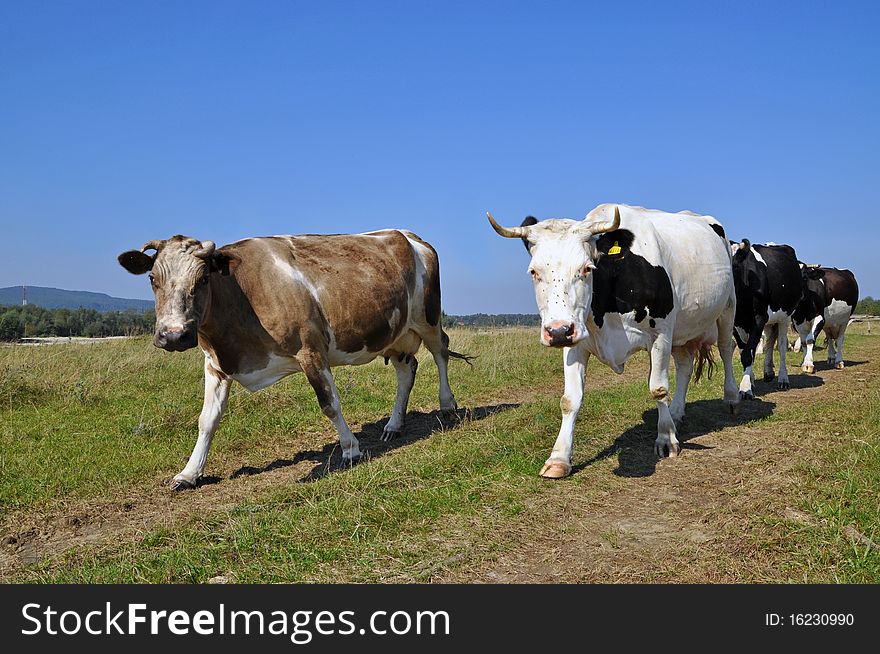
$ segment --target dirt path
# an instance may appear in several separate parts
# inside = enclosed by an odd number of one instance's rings
[[[709,406],[688,406],[682,456],[657,462],[656,468],[630,477],[604,492],[580,494],[571,488],[576,479],[548,483],[549,488],[516,520],[493,526],[508,531],[498,538],[515,546],[485,557],[431,577],[433,581],[474,583],[657,582],[746,582],[777,580],[781,577],[766,549],[770,526],[760,524],[760,516],[774,516],[806,526],[819,520],[797,508],[798,468],[820,456],[822,449],[847,440],[848,435],[810,417],[810,403],[817,393],[849,402],[876,385],[880,374],[880,347],[873,343],[869,349],[860,349],[858,357],[870,359],[844,371],[829,370],[824,364],[814,377],[793,372],[791,391],[764,393],[762,400],[744,407],[746,421],[725,420],[707,413]],[[792,407],[804,413],[784,423],[763,424],[759,418]],[[640,437],[645,443],[654,437],[647,425]],[[619,451],[618,474],[627,451],[624,443]],[[640,461],[629,461],[628,470],[639,470]],[[606,459],[609,472],[616,463]],[[655,424],[656,413],[645,423]]]

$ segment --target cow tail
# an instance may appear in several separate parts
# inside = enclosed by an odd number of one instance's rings
[[[697,361],[695,371],[695,380],[699,382],[705,369],[707,379],[711,380],[713,374],[716,366],[716,362],[712,355],[711,346],[706,346],[699,349],[696,354]]]
[[[445,331],[441,330],[441,336],[444,350],[445,350],[449,358],[454,358],[462,360],[470,366],[473,367],[471,361],[477,357],[460,353],[459,353],[449,349],[449,338]]]

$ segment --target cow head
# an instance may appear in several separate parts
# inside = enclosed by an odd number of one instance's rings
[[[155,298],[156,322],[153,345],[169,351],[182,351],[196,346],[198,342],[198,329],[208,310],[210,303],[210,280],[213,273],[229,274],[229,258],[216,250],[213,241],[202,241],[179,235],[166,240],[148,242],[141,249],[124,252],[118,256],[119,263],[132,274],[140,275],[148,272]],[[145,253],[149,250],[155,250],[152,256]]]
[[[620,214],[617,206],[603,205],[609,216],[591,214],[586,221],[555,219],[539,221],[532,217],[527,217],[519,227],[507,228],[501,226],[487,213],[491,225],[499,235],[509,238],[521,238],[531,256],[528,272],[533,280],[536,299],[542,322],[540,341],[543,345],[556,347],[571,346],[585,338],[593,294],[593,276],[599,252],[596,246],[596,237],[602,233],[616,230],[620,223]]]

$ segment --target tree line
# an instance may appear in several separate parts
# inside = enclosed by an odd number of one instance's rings
[[[139,312],[135,310],[100,312],[94,309],[86,308],[71,309],[61,308],[49,309],[32,305],[24,306],[0,306],[0,341],[15,341],[25,337],[56,336],[66,337],[73,336],[96,337],[134,335],[152,332],[155,320],[155,311]]]
[[[450,315],[442,313],[442,323],[444,327],[464,326],[473,327],[527,326],[535,326],[540,324],[540,316],[537,314],[487,314],[483,313],[464,315]]]
[[[875,299],[870,296],[867,296],[858,302],[855,313],[858,314],[864,314],[880,316],[880,299]]]
[[[95,337],[134,335],[149,333],[153,330],[155,319],[154,311],[139,312],[134,310],[102,312],[88,308],[69,309],[65,308],[48,309],[32,305],[22,306],[0,306],[0,341],[15,341],[27,337],[58,336],[65,337],[72,336]],[[538,314],[489,314],[449,315],[444,312],[442,316],[443,327],[465,326],[472,327],[534,326],[541,322]],[[856,314],[880,315],[880,300],[867,296],[857,304]]]

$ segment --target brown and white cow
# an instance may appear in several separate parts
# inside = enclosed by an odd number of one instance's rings
[[[177,235],[167,240],[147,242],[139,251],[128,251],[118,256],[119,263],[132,274],[149,274],[156,301],[155,345],[171,352],[198,347],[204,352],[205,394],[197,443],[185,468],[171,482],[174,489],[194,487],[204,470],[209,447],[223,412],[233,379],[252,392],[264,388],[295,372],[303,371],[316,394],[322,410],[338,430],[344,462],[353,462],[361,456],[358,441],[342,416],[338,394],[331,371],[332,366],[365,364],[382,355],[395,366],[398,385],[394,409],[382,437],[388,440],[401,432],[417,366],[415,355],[423,341],[438,365],[440,384],[439,399],[442,410],[454,410],[457,405],[447,380],[448,357],[467,358],[448,349],[448,338],[442,330],[438,255],[430,245],[409,231],[387,230],[357,235],[310,235],[249,238],[216,249],[214,243]]]

